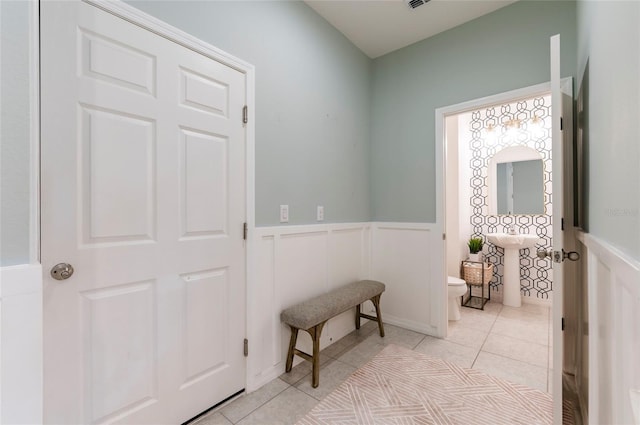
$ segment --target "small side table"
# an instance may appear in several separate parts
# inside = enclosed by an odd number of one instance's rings
[[[463,260],[461,264],[460,274],[462,278],[468,285],[469,289],[465,301],[465,295],[462,296],[462,306],[477,309],[484,310],[484,306],[490,299],[490,291],[488,286],[493,276],[493,264],[475,261]],[[481,296],[479,297],[472,294],[473,289],[479,286],[481,291]],[[485,291],[485,284],[486,286],[486,294]]]

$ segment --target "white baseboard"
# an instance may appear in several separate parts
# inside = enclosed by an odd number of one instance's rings
[[[260,388],[275,379],[279,377],[284,371],[284,362],[275,366],[273,366],[257,374],[249,376],[245,390],[248,394]]]
[[[418,322],[396,317],[392,315],[384,314],[383,312],[383,319],[384,323],[400,327],[417,332],[424,334],[433,336],[437,336],[437,329],[433,326]]]

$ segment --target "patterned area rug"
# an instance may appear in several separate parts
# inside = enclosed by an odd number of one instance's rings
[[[390,345],[358,370],[298,422],[299,425],[336,424],[390,424],[403,425],[416,424],[505,425],[520,424],[527,425],[552,423],[552,397],[547,393],[490,376],[477,370],[463,368],[441,359],[430,357],[398,346]]]

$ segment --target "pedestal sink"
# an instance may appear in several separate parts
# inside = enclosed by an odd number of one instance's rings
[[[504,268],[503,283],[504,291],[503,304],[512,307],[521,307],[520,282],[519,257],[519,250],[521,249],[534,247],[536,243],[540,242],[540,238],[536,235],[526,234],[488,233],[486,235],[489,242],[504,249]]]

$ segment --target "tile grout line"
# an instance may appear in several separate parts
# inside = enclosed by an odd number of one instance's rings
[[[320,354],[325,356],[329,359],[320,365],[321,370],[325,367],[332,363],[337,362],[341,364],[357,370],[360,366],[353,365],[339,359],[343,355],[361,344],[367,340],[369,336],[376,333],[375,328],[359,336],[363,338],[346,345],[335,354],[331,355],[321,352]],[[292,383],[287,382],[279,376],[279,378],[289,386],[319,401],[323,401],[315,396],[304,391],[298,388],[305,379],[311,376],[312,372],[310,371]],[[323,351],[330,347],[333,344],[338,343],[339,339],[323,349]],[[354,330],[349,334],[345,335],[345,337],[354,333],[363,331]],[[298,366],[305,363],[304,361],[295,366]],[[269,401],[258,407],[261,407]],[[286,387],[283,391],[287,389]]]
[[[547,352],[546,365],[546,372],[545,376],[546,388],[546,393],[549,394],[549,355],[550,345],[546,345]],[[528,362],[525,362],[521,360],[512,358],[501,354],[493,353],[487,351],[486,353],[502,357],[508,359],[518,361],[526,364],[530,366],[541,367]],[[523,340],[508,335],[504,335],[497,333],[493,333],[493,335],[516,339],[522,341],[533,344],[543,346],[545,345],[541,344],[527,340]],[[489,332],[489,335],[492,334],[493,327],[497,321],[498,317],[505,317],[501,315],[503,308],[501,308]],[[547,340],[548,344],[550,335],[549,330],[549,325],[547,325]],[[551,309],[549,309],[547,319],[547,323],[550,319]]]
[[[425,340],[427,335],[426,334],[420,334],[423,335],[423,336],[418,343],[414,345],[411,349],[413,351],[415,351],[415,347],[416,349],[418,345],[419,345]]]
[[[291,387],[293,386],[281,380],[283,382],[284,382],[287,386],[282,389],[282,390],[278,392],[272,397],[267,400],[250,411],[244,416],[238,419],[237,422],[234,422],[229,418],[221,411],[219,413],[226,419],[234,425],[240,422],[244,419],[263,406],[278,396]],[[280,379],[279,377],[275,379]]]
[[[473,361],[471,367],[472,368],[474,367],[479,355],[482,351],[482,350],[485,345],[487,340],[491,334],[492,331],[495,324],[503,309],[503,306],[501,306],[492,323],[483,342],[479,348]]]
[[[521,363],[538,368],[544,369],[548,371],[548,367],[546,366],[537,365],[521,359],[514,358],[504,354],[492,352],[493,351],[482,351],[485,353],[490,354]]]
[[[254,408],[248,413],[234,422],[226,416],[220,411],[221,416],[233,424],[238,424],[259,409],[263,407],[286,391],[292,388],[320,402],[321,399],[298,388],[297,385],[311,374],[311,371],[292,384],[278,377],[285,384],[284,388],[262,403]],[[325,354],[329,363],[336,362],[357,369],[363,365],[357,366],[338,359],[349,351],[357,347],[366,341],[368,338],[362,335],[363,339],[354,341],[340,349],[331,355]],[[471,366],[473,368],[478,359],[479,355],[483,350],[487,342],[490,335],[496,335],[514,338],[508,335],[503,335],[494,332],[495,325],[500,317],[502,317],[503,309],[500,305],[497,313],[493,317],[491,324],[476,353]],[[551,345],[552,334],[547,326],[547,339],[548,343],[546,352],[547,352],[546,366],[547,372],[545,379],[547,386],[547,394],[549,386],[549,377],[550,365],[549,356],[551,352]],[[417,332],[421,337],[417,343],[413,344],[411,350],[415,350],[420,344],[424,343],[428,335]],[[506,358],[512,360],[527,363],[532,366],[538,366],[523,361],[487,351],[486,353]],[[453,341],[447,341],[458,346],[465,347],[469,346]],[[537,345],[544,345],[526,340],[522,340],[529,343],[533,343]],[[374,330],[366,334],[375,334]],[[379,345],[388,345],[384,343]],[[326,366],[326,362],[322,367]]]

